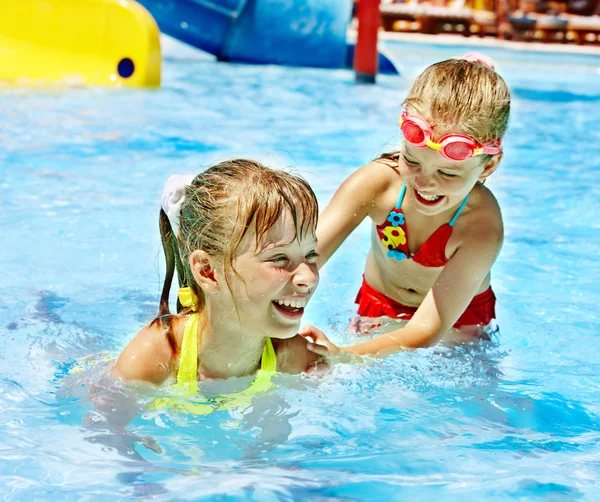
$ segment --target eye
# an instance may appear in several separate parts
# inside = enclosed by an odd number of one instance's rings
[[[285,255],[278,255],[274,257],[273,257],[268,260],[269,261],[278,265],[284,265],[289,260],[287,256]]]
[[[458,175],[449,173],[442,171],[437,171],[444,177],[449,178],[453,178],[458,177],[456,176]]]
[[[305,259],[310,263],[314,263],[318,259],[320,255],[315,251],[312,251],[306,255]]]
[[[419,162],[413,161],[409,159],[404,155],[403,157],[406,164],[414,166],[418,165],[418,163]]]

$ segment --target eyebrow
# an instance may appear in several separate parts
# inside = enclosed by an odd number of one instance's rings
[[[446,164],[442,165],[438,165],[434,166],[439,169],[462,173],[463,171],[467,171],[468,169],[454,165],[455,164]],[[416,158],[417,157],[410,152],[409,152],[405,150],[401,152],[404,157],[408,156],[414,159],[418,162],[421,162]]]
[[[402,155],[405,159],[409,159],[412,161],[417,162],[421,162],[411,153],[406,151],[402,151]]]
[[[416,157],[412,151],[410,151],[411,149],[418,150],[418,149],[409,143],[405,141],[404,147],[401,151],[404,157],[405,156],[409,156],[416,159]]]
[[[438,169],[454,171],[455,172],[462,172],[468,170],[463,167],[455,166],[457,165],[453,165],[447,164],[449,165],[437,165]]]
[[[269,243],[263,246],[262,246],[259,252],[264,252],[274,250],[274,249],[285,248],[291,247],[291,243],[285,244],[279,244]]]
[[[299,239],[295,238],[292,242],[288,243],[276,244],[272,243],[272,242],[262,247],[258,251],[258,255],[265,252],[269,252],[278,249],[285,249],[290,247]],[[319,244],[316,238],[310,242],[316,247]]]

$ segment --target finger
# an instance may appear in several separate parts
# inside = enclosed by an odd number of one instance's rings
[[[303,336],[316,330],[316,329],[314,326],[310,325],[306,325],[300,329],[298,333],[299,334]]]
[[[313,333],[299,333],[299,335],[303,337],[307,342],[309,344],[314,344],[318,342],[318,335],[317,335]]]
[[[320,345],[313,343],[307,343],[307,349],[312,352],[318,355],[325,357],[329,356],[329,350],[326,346]]]
[[[320,340],[329,341],[323,332],[311,326],[310,329],[306,328],[297,333],[301,336],[308,340],[312,340],[316,342]]]

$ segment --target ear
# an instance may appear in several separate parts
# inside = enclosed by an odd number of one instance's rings
[[[497,168],[499,164],[503,157],[503,151],[493,156],[484,167],[484,168],[478,179],[478,180],[483,182],[486,178],[490,176]]]
[[[191,270],[194,278],[199,287],[204,291],[209,292],[215,292],[219,290],[219,283],[216,272],[215,261],[205,250],[194,250],[190,256],[189,261]]]

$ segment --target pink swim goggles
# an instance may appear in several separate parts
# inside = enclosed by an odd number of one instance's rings
[[[481,144],[477,143],[474,139],[468,136],[459,134],[449,134],[442,137],[438,144],[432,140],[433,134],[432,126],[424,119],[416,115],[410,115],[403,111],[399,120],[399,124],[405,139],[413,145],[419,148],[424,148],[428,147],[438,151],[441,156],[445,159],[453,161],[463,161],[475,156],[485,154],[497,154],[501,151],[502,143],[500,138]]]

